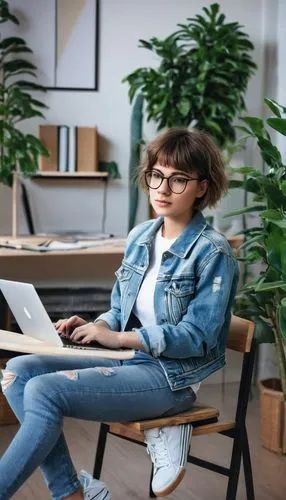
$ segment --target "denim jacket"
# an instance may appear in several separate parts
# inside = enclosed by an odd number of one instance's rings
[[[117,331],[125,331],[136,330],[146,350],[160,362],[172,390],[180,390],[200,381],[225,365],[225,349],[231,314],[231,307],[235,294],[238,278],[238,266],[231,249],[224,237],[207,224],[202,214],[197,212],[183,231],[169,249],[163,254],[154,292],[154,306],[156,318],[156,324],[141,326],[132,311],[139,290],[150,261],[150,256],[155,235],[163,222],[162,217],[142,223],[133,229],[128,236],[125,253],[121,266],[115,273],[117,278],[111,297],[111,309],[97,318],[106,321],[111,329]]]

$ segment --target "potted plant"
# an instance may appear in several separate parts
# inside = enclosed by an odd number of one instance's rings
[[[256,68],[250,54],[254,48],[247,34],[243,32],[238,22],[227,23],[218,3],[214,3],[209,8],[203,7],[204,15],[197,15],[193,18],[187,19],[187,24],[178,24],[179,29],[163,40],[153,37],[149,40],[140,40],[140,46],[153,52],[157,55],[160,61],[158,68],[139,68],[125,77],[123,81],[129,83],[129,96],[131,103],[137,93],[141,93],[146,103],[147,120],[155,120],[158,130],[168,127],[181,126],[195,126],[210,133],[219,145],[225,148],[227,143],[235,141],[235,129],[232,122],[240,112],[245,109],[244,94],[247,88],[248,81]]]
[[[245,254],[241,259],[248,266],[255,263],[259,263],[261,268],[259,275],[247,282],[239,293],[237,299],[236,313],[244,317],[252,319],[256,322],[256,337],[258,342],[274,342],[280,376],[279,380],[274,379],[262,381],[260,385],[261,393],[261,434],[262,444],[268,448],[278,452],[286,453],[286,365],[285,350],[286,328],[286,168],[282,160],[280,152],[272,141],[269,131],[274,130],[281,134],[286,135],[286,120],[284,116],[286,109],[270,99],[265,99],[266,104],[275,116],[264,120],[254,117],[245,117],[243,120],[245,124],[244,132],[255,139],[266,167],[265,174],[256,168],[244,167],[235,169],[237,173],[243,175],[243,180],[230,181],[230,186],[234,188],[241,187],[253,197],[253,204],[227,215],[235,215],[253,212],[258,214],[260,222],[258,226],[244,230],[245,240],[243,247]]]
[[[235,135],[234,119],[245,109],[244,96],[250,76],[255,72],[256,66],[251,56],[254,47],[238,22],[227,22],[225,15],[221,13],[219,3],[214,3],[208,8],[204,6],[202,15],[197,15],[193,18],[188,18],[186,24],[178,24],[178,29],[163,40],[153,37],[149,40],[140,40],[139,46],[155,53],[159,60],[158,68],[138,68],[123,79],[129,86],[129,96],[131,104],[135,99],[135,108],[142,104],[141,95],[145,103],[147,121],[153,120],[157,126],[157,130],[176,126],[195,127],[209,133],[222,148],[228,160],[234,151]],[[134,219],[134,205],[131,209],[132,222]],[[139,144],[143,140],[137,136],[136,140]],[[134,172],[130,172],[130,178],[134,177]],[[138,119],[143,120],[138,112]]]
[[[0,182],[11,187],[13,182],[13,173],[18,171],[25,175],[33,175],[38,168],[38,159],[39,155],[49,156],[48,152],[40,140],[32,134],[26,134],[19,130],[18,125],[25,120],[36,117],[43,117],[42,110],[48,107],[32,95],[30,91],[46,91],[44,87],[34,82],[37,67],[22,56],[33,53],[22,38],[12,36],[0,39],[0,163]],[[7,1],[0,0],[0,24],[10,22],[18,25],[19,21],[15,15],[10,12]],[[16,217],[13,213],[13,222]],[[28,76],[28,80],[22,78]]]

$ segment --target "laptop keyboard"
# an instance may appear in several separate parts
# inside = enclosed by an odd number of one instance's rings
[[[61,337],[61,339],[63,343],[63,347],[75,349],[84,349],[84,350],[88,349],[93,350],[91,349],[104,350],[111,350],[122,351],[131,350],[128,348],[122,348],[118,349],[107,347],[103,345],[96,341],[93,341],[88,344],[83,345],[83,344],[78,343],[74,342],[69,338],[65,337]]]
[[[104,346],[98,342],[94,341],[88,344],[85,344],[85,345],[75,342],[74,342],[70,339],[66,337],[61,337],[61,339],[63,343],[63,347],[71,348],[76,349],[105,349],[103,350],[110,349],[110,348]]]

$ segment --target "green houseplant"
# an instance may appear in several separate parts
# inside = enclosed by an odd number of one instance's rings
[[[255,72],[256,66],[251,57],[254,46],[237,22],[227,22],[224,14],[220,12],[220,4],[214,3],[209,8],[203,7],[203,15],[197,15],[193,18],[189,18],[185,24],[178,24],[178,29],[162,41],[155,36],[148,40],[140,40],[140,47],[150,50],[158,57],[159,63],[158,68],[139,68],[125,77],[122,82],[128,82],[130,103],[135,102],[134,107],[138,107],[138,96],[142,105],[144,100],[147,120],[156,122],[157,130],[177,126],[196,127],[209,133],[223,149],[227,164],[235,150],[240,148],[235,142],[235,128],[232,121],[245,109],[244,95],[250,76]],[[137,204],[136,186],[130,185],[131,199],[129,210],[130,230],[134,222]],[[133,179],[138,163],[130,162],[131,171],[129,177]],[[142,143],[142,137],[137,138],[137,143],[132,146],[133,151]]]
[[[0,147],[1,151],[0,160],[0,182],[12,186],[13,171],[19,171],[26,175],[31,175],[38,169],[38,159],[39,155],[49,156],[48,151],[37,137],[21,132],[18,127],[19,123],[25,120],[36,117],[43,117],[42,110],[48,107],[31,95],[30,91],[45,91],[44,87],[32,81],[36,76],[36,67],[22,56],[33,53],[23,39],[18,37],[7,37],[0,39]],[[10,22],[18,25],[19,21],[15,15],[10,12],[8,4],[5,0],[0,0],[0,24]],[[22,79],[28,76],[28,80]]]
[[[277,439],[283,439],[280,443],[276,443],[272,449],[286,451],[286,429],[284,428],[285,436],[281,438],[283,430],[283,419],[286,419],[286,396],[286,363],[285,352],[286,328],[286,168],[282,160],[280,152],[271,139],[269,131],[274,130],[281,134],[286,135],[286,120],[284,116],[286,108],[269,99],[265,99],[266,104],[275,116],[264,120],[254,117],[245,117],[243,131],[256,140],[263,160],[267,167],[265,174],[256,168],[244,167],[235,170],[244,176],[243,180],[231,181],[230,186],[234,188],[241,187],[253,197],[253,204],[227,215],[236,215],[244,213],[254,212],[258,214],[260,222],[259,226],[244,230],[245,240],[243,246],[245,255],[241,259],[249,266],[255,263],[260,263],[261,271],[259,275],[245,284],[237,298],[237,314],[252,319],[256,322],[256,337],[259,342],[274,342],[275,346],[280,377],[280,381],[267,381],[266,385],[271,390],[281,391],[281,400],[278,405],[282,410],[281,421],[277,428]],[[272,433],[271,441],[273,442],[273,423],[265,424]],[[268,405],[267,412],[271,412]]]
[[[250,76],[254,73],[256,66],[250,55],[253,49],[253,45],[249,40],[248,35],[241,30],[241,26],[236,22],[227,23],[224,14],[220,12],[220,4],[214,3],[209,8],[203,7],[204,14],[187,19],[186,24],[178,24],[179,29],[163,40],[153,37],[149,40],[140,40],[140,46],[155,53],[160,60],[158,68],[139,68],[125,77],[123,81],[127,82],[129,86],[129,97],[131,102],[139,91],[143,96],[146,104],[147,120],[155,120],[158,130],[175,126],[194,126],[210,133],[219,145],[223,148],[227,148],[227,143],[235,141],[235,129],[233,125],[233,120],[245,107],[244,96]]]

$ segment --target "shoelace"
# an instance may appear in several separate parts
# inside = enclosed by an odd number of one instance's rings
[[[90,492],[86,492],[84,497],[85,499],[86,500],[93,500],[98,499],[100,498],[104,500],[108,496],[108,492],[107,492],[106,488],[102,488],[101,490],[95,493],[91,491]]]
[[[156,437],[152,437],[152,442],[147,444],[147,451],[150,455],[156,471],[160,468],[169,466],[169,460],[168,453],[163,436],[161,431],[160,431],[158,436]]]

